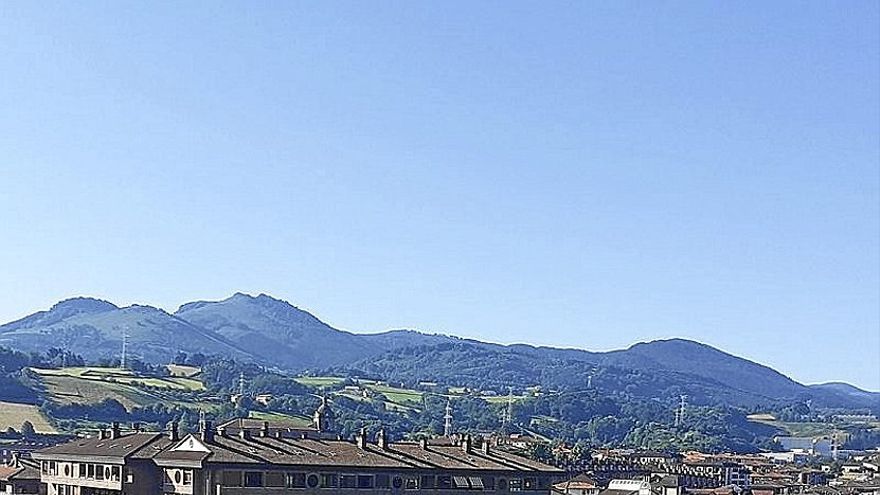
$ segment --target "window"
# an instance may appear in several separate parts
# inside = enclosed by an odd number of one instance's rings
[[[523,479],[523,488],[526,490],[533,490],[537,489],[537,479],[533,477],[528,477]]]
[[[321,488],[336,488],[338,485],[338,478],[336,474],[324,473],[320,475],[320,479],[321,477],[320,484]]]
[[[421,475],[421,481],[420,486],[424,489],[431,489],[435,487],[435,476],[431,475]]]
[[[377,474],[375,477],[375,486],[378,488],[390,488],[390,476],[387,474]]]
[[[319,477],[316,473],[311,473],[306,476],[306,486],[309,488],[317,488],[319,485]]]
[[[416,477],[407,477],[405,481],[405,489],[410,490],[418,490],[419,488],[419,479]]]
[[[522,491],[523,485],[523,481],[520,479],[511,479],[509,482],[509,490],[512,492],[517,492]]]
[[[373,488],[374,484],[374,477],[371,475],[357,475],[357,487],[360,489],[369,489]]]
[[[242,486],[242,473],[239,471],[223,471],[221,479],[222,486],[229,487],[238,487]]]
[[[339,476],[339,484],[340,488],[356,488],[357,484],[357,477],[354,475],[348,474],[344,474]]]
[[[263,487],[263,472],[245,472],[244,479],[244,487]]]
[[[96,465],[94,466],[95,478],[97,480],[103,480],[105,471],[101,465]]]
[[[193,472],[190,470],[184,470],[183,473],[183,485],[188,486],[188,485],[192,485],[193,479]],[[118,476],[118,473],[116,473],[116,476]]]
[[[265,478],[265,486],[279,488],[288,486],[287,483],[287,477],[290,473],[285,474],[285,473],[274,471],[276,472],[267,472]]]
[[[287,479],[286,486],[290,488],[305,488],[306,484],[306,479],[305,473],[299,472],[294,472],[292,473],[287,473],[286,477]]]
[[[485,489],[485,486],[483,482],[483,479],[479,477],[468,477],[468,480],[472,489],[481,490]]]
[[[173,479],[175,484],[181,484],[182,482],[182,474],[180,470],[174,470]]]
[[[447,475],[441,475],[437,477],[437,483],[436,487],[439,489],[450,489],[452,486],[452,481],[451,476]]]

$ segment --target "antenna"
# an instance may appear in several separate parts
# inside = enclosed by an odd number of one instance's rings
[[[447,403],[445,410],[444,421],[444,436],[449,437],[452,435],[452,419],[453,421],[452,411],[451,398],[448,398]]]
[[[245,376],[244,372],[240,372],[239,381],[238,386],[239,384],[239,396],[243,397],[245,392]]]
[[[680,403],[675,415],[675,426],[680,426],[683,422],[685,415],[686,408],[687,404],[687,400],[688,396],[683,393],[680,397]]]
[[[127,326],[123,327],[122,344],[122,348],[120,365],[122,369],[126,369],[127,339],[128,339]]]

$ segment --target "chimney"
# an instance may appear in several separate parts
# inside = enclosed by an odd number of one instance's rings
[[[213,425],[211,421],[206,419],[200,420],[200,436],[201,440],[205,443],[213,443],[214,439],[214,432]]]
[[[384,428],[379,430],[377,437],[377,442],[380,449],[384,450],[388,450],[388,442],[385,430]]]
[[[260,436],[263,437],[269,437],[270,435],[270,430],[269,423],[268,421],[264,421],[260,432]]]
[[[361,428],[359,432],[355,437],[358,448],[362,449],[366,449],[367,437],[366,432],[366,428]]]
[[[110,436],[110,434],[108,430],[104,428],[103,428],[99,430],[98,435],[99,439],[104,440],[108,439]]]
[[[279,429],[280,430],[276,430],[274,436],[277,439],[282,439],[283,437],[283,431]]]
[[[216,428],[216,432],[220,437],[224,437],[224,439],[227,435],[227,431],[226,427],[222,426],[220,426]]]
[[[489,455],[490,449],[489,439],[485,438],[482,440],[481,450],[484,455]]]
[[[472,452],[472,439],[470,434],[466,434],[468,435],[464,435],[461,442],[461,446],[463,451],[469,454]]]
[[[116,439],[120,438],[121,435],[120,424],[119,422],[113,422],[111,425],[110,439]]]
[[[428,448],[428,442],[427,438],[422,437],[419,441],[420,448],[424,449],[422,450],[427,450]]]
[[[13,451],[11,457],[9,465],[10,466],[14,468],[18,468],[21,467],[20,462],[19,452],[17,451]]]
[[[132,425],[132,429],[136,432],[140,433],[142,430],[141,423],[137,422],[133,422]]]
[[[250,436],[250,431],[246,428],[242,427],[239,431],[239,437],[243,440],[245,440],[250,439],[251,435]]]
[[[168,437],[170,441],[175,442],[179,440],[179,434],[178,423],[175,421],[173,421],[168,424],[169,430],[169,435]]]

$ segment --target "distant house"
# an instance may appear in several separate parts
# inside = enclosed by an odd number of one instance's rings
[[[627,479],[623,480],[619,479],[615,479],[610,481],[607,489],[601,491],[599,495],[653,495],[651,485],[647,481],[639,480],[631,480]]]
[[[820,439],[809,437],[778,436],[774,439],[782,446],[784,450],[790,451],[801,452],[824,457],[832,457],[832,442],[828,439]]]
[[[750,474],[746,466],[735,462],[699,462],[687,464],[697,473],[710,476],[716,478],[721,486],[732,486],[747,487],[750,483]]]
[[[568,495],[598,495],[600,491],[600,488],[596,481],[586,474],[581,474],[571,479],[554,485],[553,484],[552,491],[556,493]]]
[[[44,495],[46,492],[46,486],[41,483],[39,464],[33,461],[21,459],[15,455],[10,463],[0,466],[0,494],[4,495],[23,494],[35,494]]]
[[[865,424],[877,421],[877,417],[873,415],[867,414],[846,414],[842,415],[834,415],[832,420],[839,422],[854,423]]]
[[[658,451],[636,451],[627,456],[630,461],[645,464],[653,464],[657,465],[662,464],[679,464],[681,461],[681,455],[673,453]]]
[[[263,394],[257,394],[254,399],[255,402],[261,404],[265,406],[268,406],[269,402],[273,399],[273,395],[271,394],[265,393]]]

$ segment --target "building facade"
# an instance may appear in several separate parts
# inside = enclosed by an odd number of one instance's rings
[[[384,495],[418,493],[443,495],[477,491],[504,494],[514,492],[549,493],[551,485],[565,474],[559,469],[503,451],[469,437],[446,438],[417,442],[390,442],[381,431],[371,442],[363,431],[354,441],[324,438],[319,434],[285,428],[273,428],[268,422],[253,430],[252,423],[243,422],[216,428],[204,420],[198,433],[179,438],[174,427],[167,433],[119,432],[117,427],[95,439],[80,439],[35,453],[33,458],[41,462],[41,478],[48,488],[48,495],[254,495],[298,493],[317,494]]]

